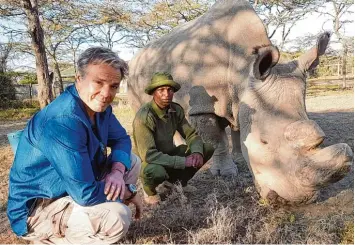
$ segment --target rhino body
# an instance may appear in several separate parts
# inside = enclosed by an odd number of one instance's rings
[[[174,96],[176,102],[183,106],[192,125],[196,127],[201,136],[216,147],[212,165],[210,169],[214,175],[233,176],[237,175],[237,169],[232,160],[225,128],[230,126],[234,154],[244,157],[253,175],[254,182],[261,196],[272,202],[280,202],[293,204],[310,202],[315,199],[319,188],[342,178],[351,168],[353,154],[348,144],[338,144],[322,149],[318,148],[325,136],[320,127],[313,121],[308,118],[305,105],[306,71],[318,65],[320,55],[324,54],[330,36],[327,32],[320,36],[316,46],[304,54],[299,59],[284,63],[278,63],[279,57],[278,49],[272,45],[267,35],[264,25],[247,1],[220,0],[207,12],[198,18],[179,27],[141,50],[130,62],[130,75],[128,81],[128,96],[133,109],[137,111],[143,104],[151,100],[151,96],[145,94],[144,90],[155,72],[169,72],[182,87]]]

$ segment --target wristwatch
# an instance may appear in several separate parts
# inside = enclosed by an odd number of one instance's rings
[[[137,189],[136,185],[132,184],[128,184],[126,185],[129,191],[131,192],[131,196],[124,201],[128,201],[132,199],[137,193]]]

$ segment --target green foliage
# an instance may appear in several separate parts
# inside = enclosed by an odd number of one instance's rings
[[[168,33],[181,24],[192,20],[204,14],[215,1],[197,0],[180,1],[162,0],[158,0],[156,1],[147,2],[141,1],[137,1],[136,6],[142,9],[138,14],[134,14],[132,18],[135,20],[131,26],[129,26],[130,31],[134,33],[134,39],[132,39],[132,46],[137,47],[144,47],[148,42],[158,38]],[[138,12],[133,10],[133,13]]]
[[[7,73],[0,73],[0,108],[2,108],[2,105],[7,103],[8,100],[14,100],[16,95],[16,91],[14,86],[12,82],[11,75]]]
[[[38,101],[34,100],[30,101],[26,100],[22,101],[14,100],[9,100],[11,101],[7,101],[6,105],[0,111],[0,120],[4,121],[9,120],[17,120],[30,118],[32,116],[38,111],[40,110],[40,107]]]
[[[34,73],[24,73],[22,79],[19,80],[19,83],[22,84],[35,84],[39,83],[37,81],[37,75]]]

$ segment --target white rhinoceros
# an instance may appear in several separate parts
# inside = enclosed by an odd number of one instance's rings
[[[318,148],[325,136],[320,127],[313,121],[308,118],[305,105],[306,71],[318,65],[320,55],[324,54],[330,36],[327,32],[319,37],[317,45],[299,58],[288,63],[278,64],[279,52],[270,42],[262,22],[247,1],[227,0],[219,0],[207,13],[192,21],[184,24],[141,50],[130,62],[130,75],[128,81],[128,94],[131,105],[136,111],[143,104],[153,98],[143,92],[155,72],[169,72],[182,87],[175,95],[175,99],[187,112],[190,122],[196,127],[203,138],[216,146],[210,171],[215,175],[227,176],[236,174],[237,170],[230,153],[225,128],[230,125],[234,152],[242,154],[253,174],[255,184],[260,194],[271,202],[304,203],[314,201],[319,187],[341,179],[351,168],[353,154],[348,144],[336,144],[323,149]]]

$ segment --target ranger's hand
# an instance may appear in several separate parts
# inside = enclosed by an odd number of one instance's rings
[[[124,199],[125,187],[125,182],[123,178],[124,173],[124,169],[119,168],[115,168],[113,167],[111,171],[105,178],[105,193],[107,196],[107,200],[116,201],[118,197],[122,200]]]
[[[203,166],[203,158],[201,154],[199,153],[192,153],[192,154],[186,157],[185,163],[186,167],[190,167],[199,168]]]

